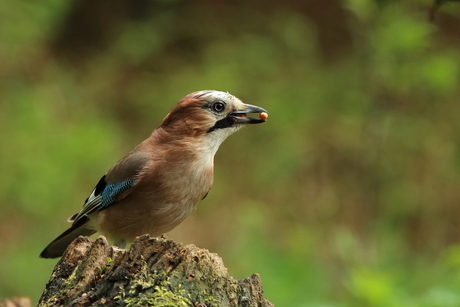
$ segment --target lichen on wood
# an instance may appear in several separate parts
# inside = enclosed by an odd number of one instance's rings
[[[220,257],[204,249],[200,249],[191,244],[185,246],[165,238],[153,238],[146,235],[139,237],[128,251],[109,246],[105,238],[101,237],[94,241],[86,237],[80,237],[72,243],[56,266],[37,306],[188,306],[193,307],[246,306],[268,307],[274,305],[264,298],[259,274],[238,281],[229,275]]]

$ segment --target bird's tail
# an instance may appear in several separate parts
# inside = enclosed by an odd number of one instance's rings
[[[61,257],[66,249],[70,243],[80,235],[87,236],[94,234],[97,231],[88,227],[87,222],[90,220],[86,217],[79,220],[70,228],[63,233],[53,241],[44,249],[40,255],[41,258],[54,258]]]

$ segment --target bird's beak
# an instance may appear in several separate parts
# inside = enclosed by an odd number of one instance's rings
[[[265,122],[265,120],[268,116],[268,112],[264,109],[257,106],[252,105],[248,104],[244,104],[245,108],[244,110],[238,110],[231,113],[230,116],[235,119],[236,123],[243,124],[256,124]],[[246,115],[251,113],[255,113],[259,114],[260,117],[259,119],[257,118],[248,117],[248,115]],[[261,113],[265,113],[263,117],[260,115]]]

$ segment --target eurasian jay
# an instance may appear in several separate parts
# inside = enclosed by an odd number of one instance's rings
[[[123,248],[138,236],[145,234],[158,236],[171,230],[181,223],[191,212],[199,201],[206,197],[213,183],[213,164],[214,156],[220,145],[226,138],[246,124],[255,124],[264,122],[267,116],[266,111],[262,108],[244,103],[231,94],[219,91],[207,90],[192,93],[184,97],[164,119],[158,128],[145,140],[138,145],[106,173],[99,181],[79,212],[68,219],[72,226],[47,246],[40,255],[43,259],[60,257],[71,242],[80,235],[87,236],[99,232],[114,242],[116,246]],[[246,113],[260,113],[260,119],[248,117]]]

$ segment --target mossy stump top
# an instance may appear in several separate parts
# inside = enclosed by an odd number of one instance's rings
[[[146,235],[138,237],[129,250],[123,250],[109,245],[103,236],[94,241],[86,237],[80,237],[72,243],[56,266],[37,306],[190,306],[194,307],[245,306],[269,307],[274,305],[264,298],[260,277],[257,273],[241,280],[236,280],[229,275],[220,257],[204,249],[200,249],[192,245],[183,246],[176,242],[163,238],[155,238]]]

